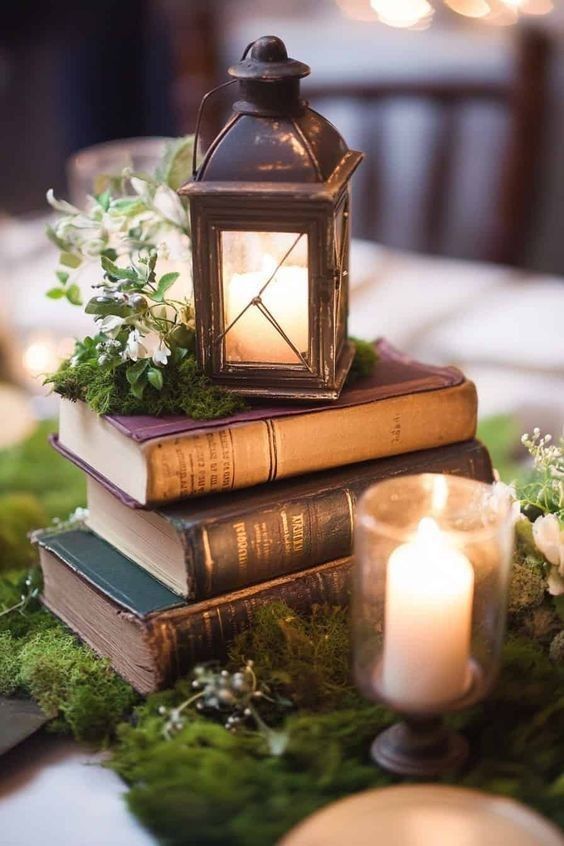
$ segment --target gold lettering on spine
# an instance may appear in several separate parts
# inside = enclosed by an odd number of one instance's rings
[[[344,492],[347,501],[349,514],[349,519],[350,533],[351,543],[353,538],[354,530],[355,501],[355,497],[349,489],[345,489]]]
[[[248,561],[248,554],[249,550],[247,537],[246,526],[244,522],[240,522],[232,525],[235,532],[237,555],[239,568],[243,570],[246,568]]]
[[[211,551],[208,532],[206,528],[202,526],[202,541],[204,552],[204,561],[205,575],[206,591],[209,596],[212,593],[214,568],[214,562]]]
[[[292,549],[294,553],[300,553],[303,551],[304,543],[304,517],[303,512],[297,515],[293,515],[291,519],[292,535]]]

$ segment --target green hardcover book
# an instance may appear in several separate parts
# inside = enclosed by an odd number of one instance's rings
[[[345,558],[201,602],[188,603],[99,537],[85,530],[74,530],[42,536],[38,541],[44,580],[43,603],[99,654],[109,658],[114,668],[140,692],[145,694],[169,685],[196,662],[222,656],[226,646],[238,632],[248,626],[257,607],[280,599],[296,610],[305,610],[316,603],[343,604],[347,599],[351,559]]]

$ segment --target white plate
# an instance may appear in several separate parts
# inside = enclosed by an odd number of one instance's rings
[[[406,785],[366,791],[337,802],[316,813],[295,828],[280,842],[279,846],[564,846],[564,838],[556,828],[542,817],[516,801],[468,789],[427,784],[414,786]]]

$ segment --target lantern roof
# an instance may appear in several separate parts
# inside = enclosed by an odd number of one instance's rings
[[[205,182],[248,183],[322,184],[327,182],[350,152],[346,143],[335,127],[325,118],[314,110],[300,96],[299,81],[311,71],[307,65],[289,57],[284,43],[276,36],[264,36],[248,46],[241,61],[229,68],[229,73],[238,81],[241,99],[235,102],[230,120],[211,144],[194,176],[192,184]],[[180,193],[192,193],[188,184]]]

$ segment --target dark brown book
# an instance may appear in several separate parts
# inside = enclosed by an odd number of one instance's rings
[[[257,607],[279,600],[298,611],[304,611],[317,603],[341,604],[347,601],[351,559],[345,558],[213,599],[195,603],[187,603],[104,541],[88,531],[75,530],[41,537],[38,541],[44,580],[43,603],[98,653],[109,658],[116,671],[143,694],[168,686],[199,661],[221,657],[235,635],[249,625]]]
[[[378,344],[379,359],[371,376],[361,379],[345,389],[338,400],[329,405],[254,406],[227,419],[200,421],[185,417],[156,418],[146,417],[99,417],[83,403],[62,400],[57,445],[69,459],[76,462],[130,504],[155,505],[186,498],[250,487],[280,479],[468,440],[475,436],[477,403],[475,386],[456,368],[431,366],[409,359],[383,341]]]
[[[492,468],[487,450],[476,439],[462,443],[358,464],[245,490],[167,505],[151,511],[130,508],[92,478],[88,480],[88,525],[96,533],[180,595],[190,599],[202,599],[233,591],[292,572],[350,555],[352,550],[353,522],[357,500],[371,484],[393,476],[426,472],[446,473],[492,482]]]

